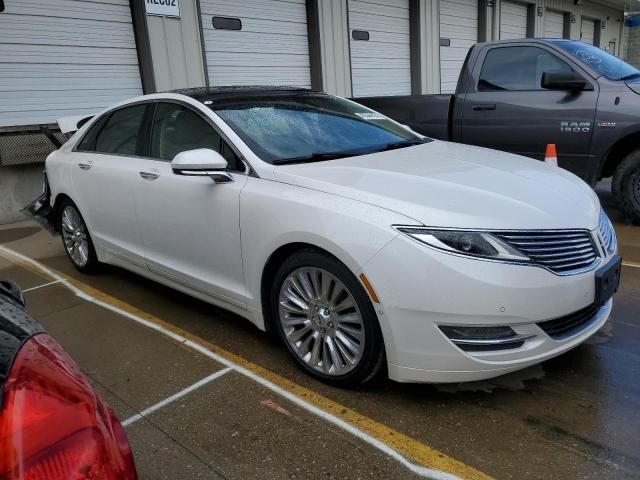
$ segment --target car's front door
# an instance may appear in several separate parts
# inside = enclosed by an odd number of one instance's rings
[[[588,164],[596,105],[598,95],[597,84],[584,75],[588,90],[576,92],[542,89],[541,82],[543,72],[558,73],[570,73],[577,70],[554,52],[541,46],[495,46],[489,49],[474,70],[475,85],[471,85],[464,101],[462,137],[463,142],[511,152],[543,160],[547,144],[556,144],[560,165],[577,173],[581,172]]]
[[[145,161],[142,157],[144,140],[143,125],[145,116],[151,104],[143,103],[121,108],[105,115],[92,125],[71,154],[72,162],[73,200],[77,205],[88,227],[99,253],[116,257],[123,261],[136,264],[139,268],[144,268],[144,258],[141,239],[135,215],[133,190],[139,178],[138,173]]]
[[[138,175],[135,191],[135,203],[148,268],[153,272],[201,294],[217,297],[241,307],[246,305],[239,222],[239,204],[240,194],[247,180],[242,162],[210,123],[201,114],[190,107],[179,103],[161,102],[157,104],[151,125],[151,137],[150,158]],[[234,181],[226,184],[217,184],[207,177],[177,175],[173,173],[170,162],[178,153],[198,148],[208,148],[218,151],[227,159]]]

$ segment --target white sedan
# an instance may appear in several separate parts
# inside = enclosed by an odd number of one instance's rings
[[[511,154],[427,139],[359,104],[330,95],[300,89],[236,87],[201,89],[143,96],[116,105],[94,116],[45,162],[49,184],[44,202],[71,262],[84,273],[104,263],[116,265],[232,311],[264,330],[276,331],[297,363],[309,374],[336,385],[357,385],[385,370],[391,379],[403,382],[456,382],[490,378],[540,362],[577,346],[599,329],[609,317],[620,271],[615,234],[592,189],[569,172]]]

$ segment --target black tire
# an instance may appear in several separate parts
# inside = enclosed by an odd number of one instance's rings
[[[612,193],[624,215],[634,223],[640,223],[640,149],[632,152],[625,157],[615,170],[612,183]]]
[[[332,256],[313,249],[306,249],[297,252],[285,260],[276,273],[269,292],[269,306],[275,329],[291,355],[302,370],[314,377],[326,383],[341,387],[353,387],[366,383],[380,374],[385,364],[385,351],[382,335],[375,310],[367,293],[361,284],[347,267]],[[300,268],[318,268],[328,272],[340,281],[346,287],[356,303],[361,316],[364,329],[364,346],[361,357],[354,368],[343,375],[329,375],[310,367],[305,361],[301,359],[287,339],[280,316],[279,297],[283,283],[291,273]]]
[[[67,198],[62,200],[57,210],[58,214],[57,219],[57,226],[61,236],[64,251],[67,257],[77,270],[86,274],[96,273],[99,269],[101,264],[98,260],[94,245],[87,226],[78,208],[70,199]],[[66,211],[74,211],[82,226],[87,246],[86,259],[84,263],[74,258],[66,244],[63,221],[63,217]]]

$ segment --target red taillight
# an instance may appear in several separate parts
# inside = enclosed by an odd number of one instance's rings
[[[52,338],[46,335],[37,335],[28,341],[19,352],[4,387],[2,407],[0,411],[0,480],[136,480],[136,475],[133,461],[124,430],[111,410],[94,391],[86,378],[67,354]]]

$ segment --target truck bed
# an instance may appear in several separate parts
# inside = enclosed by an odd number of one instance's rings
[[[398,122],[408,126],[416,132],[429,137],[441,140],[447,140],[451,139],[450,124],[450,113],[453,106],[454,95],[442,94],[435,95],[419,95],[355,98],[354,101],[377,111],[389,117]]]

